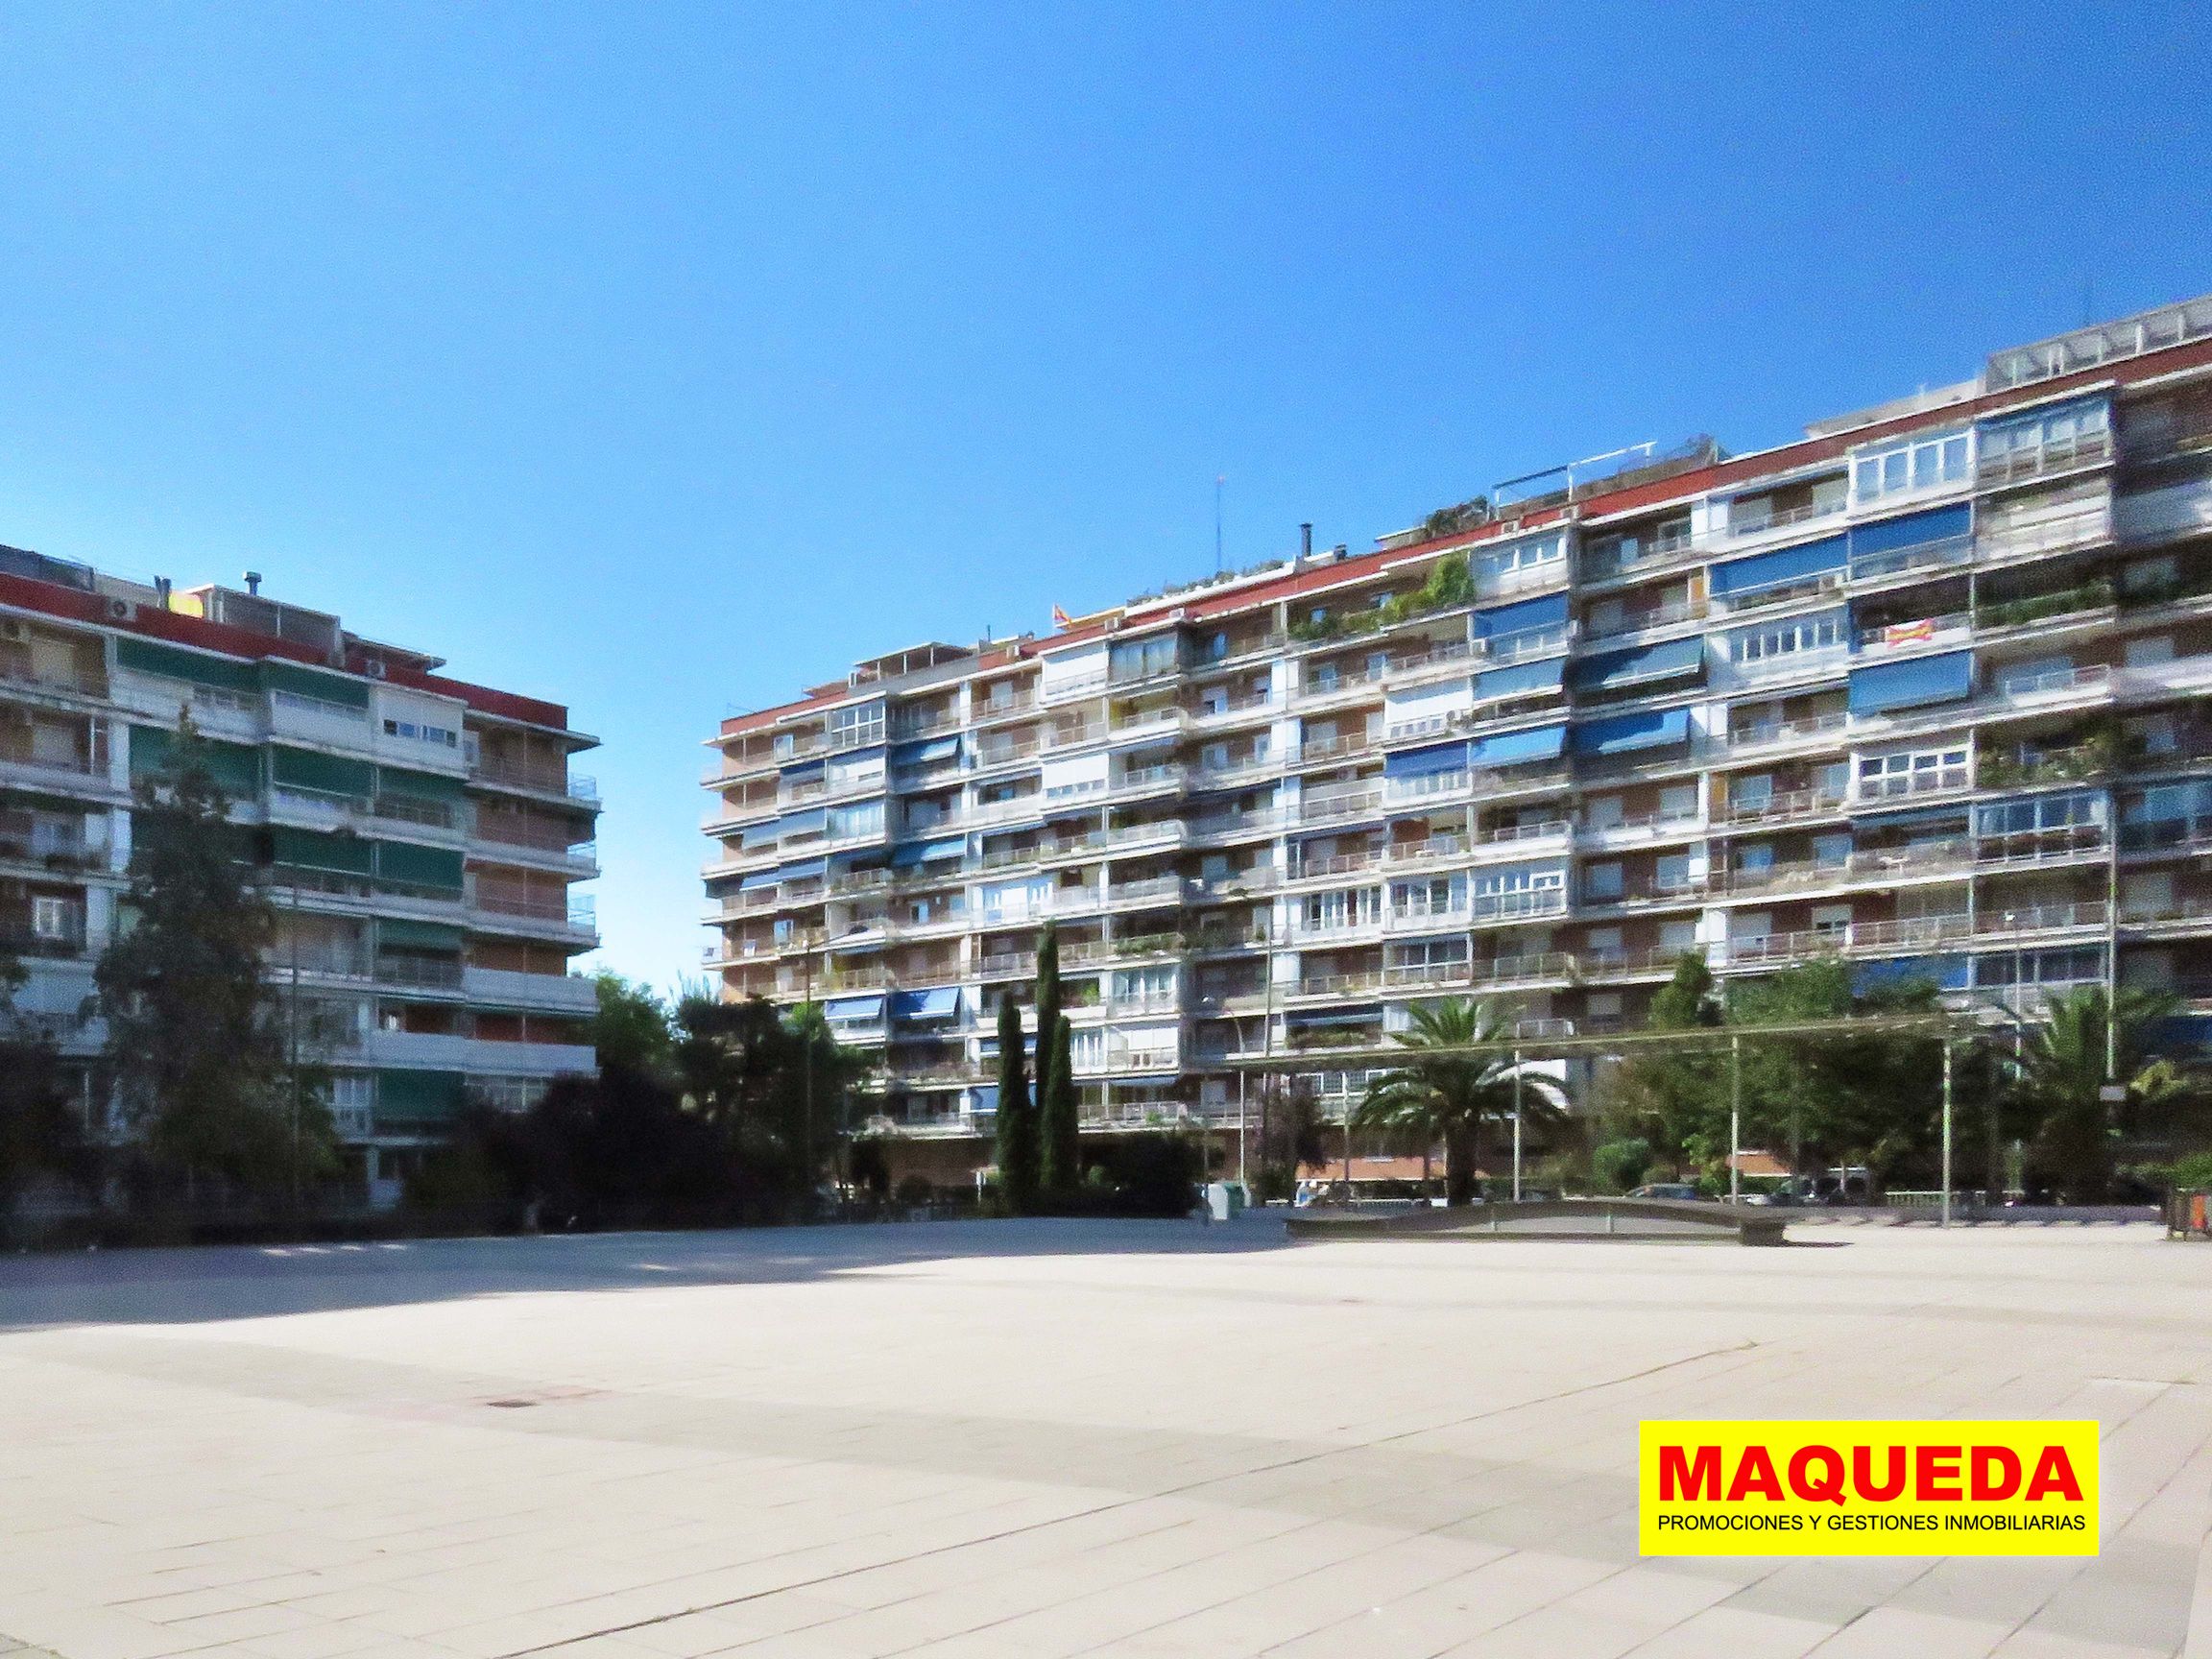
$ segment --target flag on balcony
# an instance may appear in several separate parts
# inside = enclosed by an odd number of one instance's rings
[[[1936,625],[1934,618],[1924,618],[1911,622],[1889,625],[1884,629],[1883,639],[1886,646],[1931,640],[1935,637]]]

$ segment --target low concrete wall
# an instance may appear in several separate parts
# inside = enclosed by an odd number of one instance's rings
[[[1779,1245],[1786,1242],[1784,1228],[1794,1213],[1695,1201],[1614,1198],[1482,1203],[1456,1209],[1417,1208],[1381,1214],[1319,1209],[1292,1213],[1287,1224],[1293,1238],[1551,1238],[1642,1239],[1733,1238],[1745,1245]]]

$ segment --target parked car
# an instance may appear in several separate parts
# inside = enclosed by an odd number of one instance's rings
[[[1631,1198],[1694,1201],[1701,1197],[1695,1186],[1689,1183],[1654,1183],[1638,1187],[1625,1195]]]

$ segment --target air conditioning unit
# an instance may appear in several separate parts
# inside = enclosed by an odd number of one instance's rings
[[[112,621],[126,623],[135,621],[137,614],[137,607],[134,602],[117,597],[110,597],[108,602],[108,616]]]
[[[364,661],[362,671],[369,678],[382,680],[386,677],[386,665],[381,659],[369,659]]]

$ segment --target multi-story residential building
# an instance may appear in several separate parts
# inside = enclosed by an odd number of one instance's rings
[[[584,1024],[594,1003],[589,980],[566,973],[569,957],[596,944],[589,901],[571,897],[571,885],[594,875],[595,787],[568,771],[568,756],[595,740],[570,729],[564,707],[438,676],[440,658],[358,637],[326,614],[229,589],[145,586],[20,549],[0,548],[0,922],[31,974],[15,1005],[51,1022],[68,1060],[81,1065],[100,1048],[104,1029],[77,1020],[126,886],[133,782],[162,769],[187,713],[254,852],[267,859],[278,924],[268,970],[302,1046],[334,1076],[331,1104],[359,1191],[382,1201],[470,1092],[512,1106],[528,1102],[554,1076],[595,1069]]]
[[[1538,1031],[1596,1033],[1635,1025],[1685,950],[1730,977],[1839,951],[1865,977],[1926,975],[1957,998],[2017,1009],[2082,982],[2169,984],[2212,1012],[2212,299],[1993,354],[1974,379],[1810,426],[1802,442],[1733,457],[1707,441],[1539,474],[1354,557],[1340,550],[1123,605],[1039,638],[878,656],[791,704],[726,721],[713,740],[709,962],[730,997],[822,998],[837,1030],[883,1058],[883,1118],[919,1139],[988,1132],[998,1000],[1026,994],[1037,923],[1057,919],[1091,1126],[1231,1116],[1238,1060],[1377,1045],[1425,996],[1507,995]],[[1321,1070],[1324,1098],[1345,1099],[1360,1077]]]

